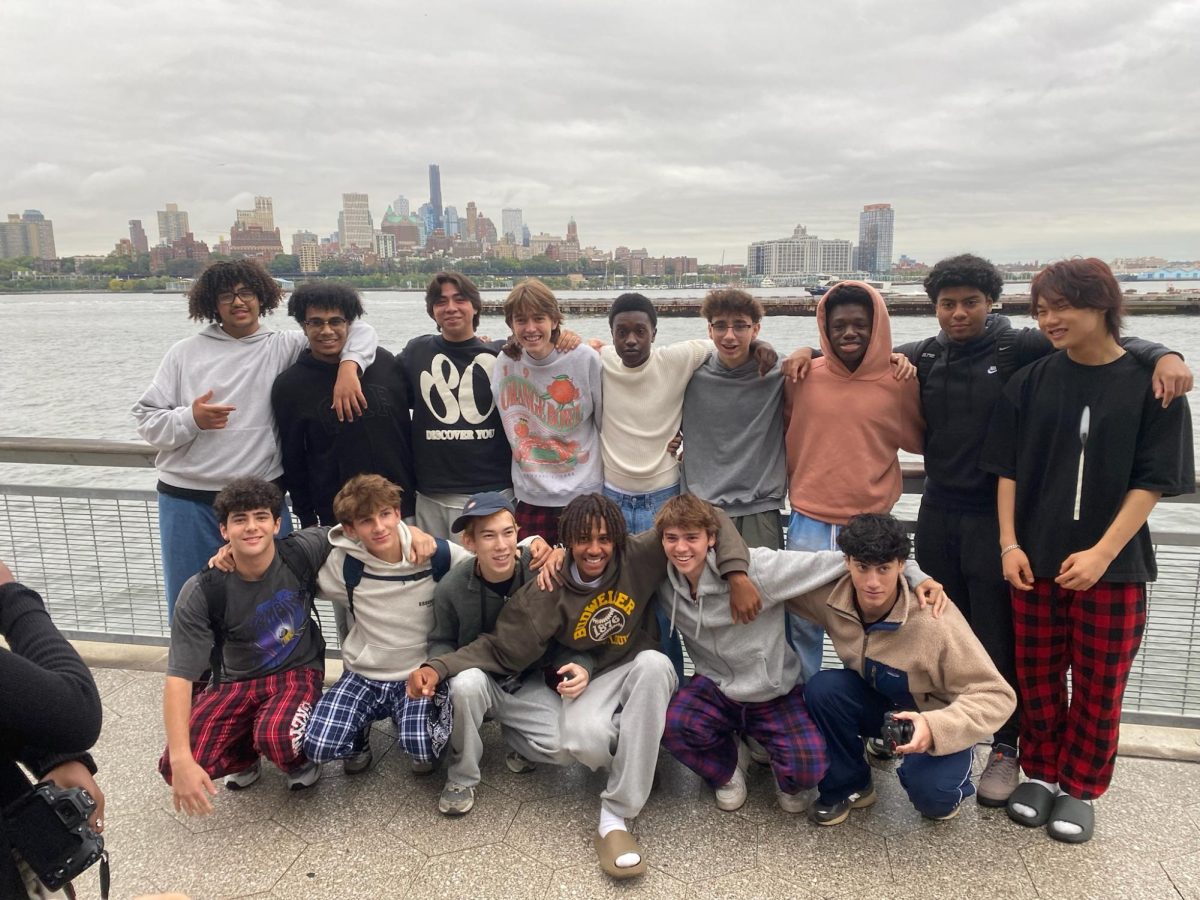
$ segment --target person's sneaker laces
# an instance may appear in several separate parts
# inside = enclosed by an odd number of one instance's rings
[[[232,773],[226,776],[224,782],[226,788],[230,790],[241,790],[247,788],[259,780],[261,773],[261,765],[258,759],[249,768],[237,773]]]
[[[1004,744],[996,744],[991,751],[977,786],[977,803],[986,807],[1004,807],[1019,783],[1019,772],[1018,755],[1015,748]]]
[[[505,763],[508,770],[515,774],[526,774],[535,771],[537,767],[535,763],[526,758],[516,751],[509,751],[505,758]]]
[[[289,790],[302,790],[312,786],[319,780],[321,773],[321,765],[311,761],[298,771],[287,776],[287,782]]]
[[[467,814],[473,807],[475,794],[474,787],[461,785],[451,782],[447,782],[439,796],[438,805],[439,812],[445,815],[454,816]]]
[[[872,783],[861,791],[852,793],[847,797],[840,800],[826,803],[821,800],[819,796],[809,805],[808,817],[813,823],[824,826],[839,825],[849,817],[850,810],[869,807],[876,802],[877,796]]]
[[[897,756],[880,737],[868,737],[866,740],[866,750],[869,755],[880,760],[891,760]]]

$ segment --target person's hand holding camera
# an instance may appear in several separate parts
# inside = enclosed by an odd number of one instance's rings
[[[95,809],[89,819],[89,825],[98,833],[103,833],[105,826],[104,814],[105,808],[105,797],[86,765],[78,761],[70,761],[58,765],[45,774],[43,780],[50,781],[62,788],[78,787],[86,790],[95,802]]]

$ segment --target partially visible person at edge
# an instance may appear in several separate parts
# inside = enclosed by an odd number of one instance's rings
[[[915,554],[921,567],[944,585],[1009,685],[1017,689],[1011,593],[1000,566],[995,475],[978,468],[988,424],[1006,382],[1017,370],[1055,351],[1052,342],[1036,328],[1014,328],[1007,317],[990,312],[1003,290],[1003,276],[991,262],[969,253],[940,260],[925,278],[924,286],[941,328],[936,336],[898,346],[917,369],[925,428],[924,462],[926,477],[915,534]],[[978,784],[977,803],[987,806],[1003,806],[1019,781],[1017,754],[1020,703],[1012,715],[993,737],[992,750]],[[1193,378],[1180,356],[1160,345],[1130,337],[1119,342],[1152,376],[1155,394],[1165,404],[1191,389]]]
[[[452,653],[433,658],[409,677],[410,695],[429,694],[440,681],[473,667],[506,676],[523,672],[555,644],[588,655],[591,665],[567,664],[557,691],[564,697],[561,720],[562,750],[593,770],[609,769],[607,785],[601,796],[600,817],[594,843],[602,870],[618,880],[640,875],[647,870],[642,850],[628,830],[627,820],[640,814],[651,790],[668,703],[677,683],[671,662],[659,650],[654,617],[645,614],[668,568],[661,543],[653,529],[628,538],[623,516],[611,500],[598,493],[574,498],[563,513],[559,530],[569,552],[559,586],[547,590],[537,583],[527,585],[502,608],[493,632]],[[758,605],[757,593],[746,574],[746,547],[725,515],[717,512],[722,525],[716,546],[717,565],[738,596],[730,602],[735,610]]]
[[[308,344],[303,330],[274,331],[261,328],[261,317],[275,310],[281,299],[281,287],[257,261],[245,260],[212,263],[195,281],[188,294],[189,318],[210,323],[200,332],[173,345],[165,355],[151,385],[132,409],[139,435],[157,450],[159,524],[164,584],[170,618],[184,582],[201,569],[222,543],[212,506],[217,493],[236,476],[253,476],[272,481],[280,479],[283,469],[270,400],[273,379],[294,363]],[[352,328],[342,352],[332,404],[340,420],[363,413],[365,402],[357,376],[374,362],[376,335],[374,329],[361,321]],[[285,535],[292,527],[285,504],[278,510]]]
[[[401,488],[401,515],[411,522],[414,511],[409,393],[404,375],[392,354],[382,347],[376,348],[375,360],[361,375],[361,389],[368,406],[359,417],[340,421],[331,405],[343,353],[353,324],[365,314],[358,291],[345,284],[312,281],[297,288],[288,299],[288,314],[302,326],[310,344],[297,361],[275,379],[271,392],[271,404],[278,430],[283,470],[282,483],[302,527],[338,525],[333,512],[333,497],[353,475],[376,473]],[[334,604],[334,617],[339,644],[344,643],[348,630],[345,605]]]
[[[892,368],[890,319],[882,295],[865,283],[850,281],[836,285],[819,300],[816,314],[822,357],[813,361],[806,377],[797,383],[785,378],[786,450],[791,514],[787,531],[787,549],[835,550],[838,531],[853,515],[864,512],[888,513],[903,491],[897,451],[921,452],[924,427],[915,380],[897,380]],[[823,634],[818,625],[793,615],[789,620],[792,641],[801,659],[802,676],[806,681],[821,669]]]
[[[604,493],[621,511],[630,534],[652,530],[654,518],[664,502],[680,492],[680,464],[668,446],[681,427],[684,395],[690,378],[714,350],[711,339],[696,339],[655,348],[657,313],[651,301],[639,293],[620,294],[609,309],[609,321],[613,345],[601,347],[604,403],[600,435],[604,466]],[[683,679],[683,654],[679,636],[671,633],[664,618],[658,613],[663,650],[671,659],[678,678]],[[778,358],[772,346],[753,340],[750,350],[764,378],[774,368]]]
[[[603,469],[600,448],[599,424],[602,414],[601,366],[598,354],[588,346],[566,354],[555,353],[563,319],[554,294],[540,280],[528,279],[515,287],[504,303],[504,317],[513,334],[492,370],[491,387],[511,450],[511,473],[516,502],[517,524],[525,535],[539,535],[552,545],[558,543],[558,519],[564,507],[576,496],[603,489]]]
[[[97,804],[88,822],[98,832],[104,832],[105,797],[95,781],[96,765],[88,751],[100,736],[103,709],[92,674],[74,648],[56,629],[39,594],[14,580],[13,572],[0,560],[0,633],[8,647],[0,649],[0,824],[6,807],[30,791],[31,783],[17,764],[25,766],[38,781],[50,781],[63,788],[78,787],[87,790]],[[39,897],[40,882],[23,862],[18,862],[0,828],[0,897]]]
[[[1040,271],[1031,284],[1031,312],[1056,351],[1013,375],[997,402],[979,464],[997,477],[998,548],[1005,577],[1012,588],[1017,680],[1023,707],[1020,723],[1021,768],[1030,779],[1013,790],[1006,807],[1011,819],[1029,827],[1046,826],[1050,838],[1075,844],[1090,840],[1095,826],[1093,802],[1107,791],[1116,761],[1123,692],[1146,625],[1146,583],[1156,579],[1157,569],[1147,518],[1160,498],[1195,492],[1191,417],[1186,398],[1166,405],[1152,373],[1123,348],[1119,340],[1124,298],[1107,264],[1095,258],[1060,261]]]
[[[491,374],[504,341],[485,342],[476,336],[483,301],[476,285],[462,273],[442,271],[434,276],[426,290],[426,308],[439,333],[413,337],[398,356],[410,393],[414,474],[417,492],[415,511],[416,525],[437,538],[459,540],[450,527],[472,494],[496,490],[512,500],[512,453],[492,395]]]

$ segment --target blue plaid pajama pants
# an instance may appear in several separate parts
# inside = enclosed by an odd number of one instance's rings
[[[738,733],[756,738],[766,751],[779,788],[783,793],[794,794],[815,786],[825,773],[828,763],[825,742],[807,710],[801,684],[785,695],[762,702],[739,702],[727,698],[713,681],[702,675],[694,675],[690,683],[676,693],[668,708],[662,743],[674,757],[701,776],[713,789],[722,786],[732,778],[737,760]]]
[[[390,717],[395,724],[399,745],[417,761],[430,762],[437,758],[449,735],[450,709],[447,692],[443,689],[432,698],[409,699],[406,694],[406,682],[377,681],[347,670],[313,708],[304,739],[305,754],[313,761],[322,762],[349,757],[362,750],[360,735],[372,722]]]

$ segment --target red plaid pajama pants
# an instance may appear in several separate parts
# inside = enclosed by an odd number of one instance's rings
[[[516,501],[516,518],[519,529],[519,537],[523,539],[533,536],[539,536],[552,546],[558,543],[558,523],[564,507],[551,507],[539,506],[520,501]]]
[[[308,762],[302,750],[304,732],[312,709],[321,696],[323,672],[313,668],[301,668],[243,681],[228,682],[207,689],[194,698],[189,724],[190,740],[194,759],[212,779],[248,769],[261,755],[286,773],[296,772]],[[159,761],[159,770],[169,785],[172,780],[168,749]]]
[[[1051,579],[1036,578],[1031,592],[1012,590],[1016,656],[1016,672],[1022,707],[1020,753],[1021,766],[1028,777],[1058,784],[1073,797],[1089,800],[1103,795],[1111,781],[1117,750],[1122,698],[1134,658],[1141,643],[1146,620],[1145,584],[1099,582],[1087,591],[1064,590]],[[1068,704],[1066,674],[1071,669],[1071,696]]]

